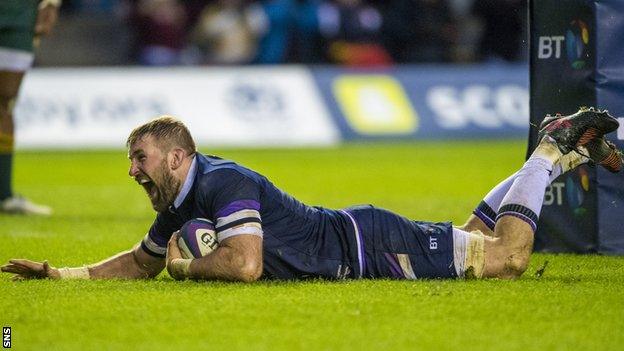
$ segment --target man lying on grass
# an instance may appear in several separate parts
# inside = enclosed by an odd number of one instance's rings
[[[158,118],[134,129],[127,140],[130,165],[129,174],[146,192],[157,215],[145,238],[132,249],[95,264],[76,268],[54,268],[46,262],[41,263],[15,258],[1,268],[3,272],[13,273],[15,279],[52,278],[56,279],[141,278],[156,277],[165,267],[174,279],[221,280],[250,282],[260,279],[294,279],[317,278],[335,279],[380,278],[416,279],[421,278],[516,278],[527,269],[537,223],[546,187],[561,174],[591,160],[614,172],[621,170],[622,154],[602,136],[617,129],[619,123],[605,111],[582,109],[573,115],[547,117],[542,124],[539,145],[520,170],[491,190],[462,227],[454,227],[449,223],[434,223],[414,221],[385,210],[366,205],[337,210],[307,206],[275,187],[267,178],[234,162],[199,154],[188,129],[178,120],[167,116]],[[214,251],[200,258],[186,259],[181,257],[176,233],[184,223],[195,218],[206,218],[214,224],[219,245]]]

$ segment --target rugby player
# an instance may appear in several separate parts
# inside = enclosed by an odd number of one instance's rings
[[[12,173],[14,142],[14,130],[13,111],[24,73],[31,67],[34,57],[33,50],[35,41],[39,40],[40,36],[49,34],[57,20],[61,0],[1,0],[0,5],[0,213],[48,215],[52,212],[49,207],[36,204],[20,196],[15,195],[12,190]]]
[[[147,278],[156,276],[166,267],[174,279],[222,280],[251,282],[260,278],[283,279],[323,278],[330,279],[379,278],[415,279],[420,278],[516,278],[527,269],[546,186],[559,175],[591,159],[612,171],[620,171],[622,155],[602,137],[618,128],[618,121],[603,111],[583,109],[573,115],[547,117],[540,134],[540,143],[520,170],[489,193],[463,226],[454,228],[450,223],[430,223],[410,220],[386,210],[367,205],[337,210],[308,206],[276,188],[267,178],[234,162],[197,153],[195,144],[187,128],[178,120],[166,116],[155,119],[133,130],[127,141],[130,164],[129,175],[144,188],[157,215],[145,238],[132,249],[98,263],[83,267],[57,269],[47,264],[21,259],[10,260],[1,271],[15,274],[13,279],[48,278]],[[205,217],[214,223],[219,245],[213,252],[201,258],[183,260],[177,245],[177,231],[187,220]]]

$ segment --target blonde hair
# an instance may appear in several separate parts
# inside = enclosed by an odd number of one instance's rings
[[[127,139],[126,146],[129,147],[136,142],[146,136],[150,135],[154,137],[159,147],[163,152],[167,152],[175,147],[179,147],[186,151],[189,155],[196,152],[196,145],[187,127],[179,120],[171,116],[163,115],[135,128],[130,134]]]

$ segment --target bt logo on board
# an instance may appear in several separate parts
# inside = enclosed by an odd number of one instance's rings
[[[589,59],[589,52],[588,48],[589,40],[589,27],[584,21],[576,19],[570,22],[569,28],[564,35],[544,36],[539,36],[538,41],[538,59],[560,59],[564,50],[568,60],[574,69],[583,69],[586,65],[586,60]]]

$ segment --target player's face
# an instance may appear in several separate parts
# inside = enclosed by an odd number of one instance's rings
[[[139,184],[144,188],[151,202],[154,209],[158,212],[165,211],[175,200],[180,185],[180,181],[176,179],[168,165],[167,159],[167,155],[160,150],[152,136],[146,136],[131,145],[129,151],[129,157],[131,164],[129,171],[129,175]]]

